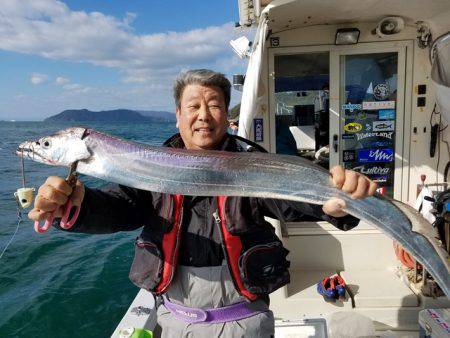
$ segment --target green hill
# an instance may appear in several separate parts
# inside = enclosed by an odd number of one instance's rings
[[[164,112],[158,111],[154,112],[150,111],[142,111],[144,112],[126,109],[122,109],[99,111],[91,111],[87,109],[73,109],[69,110],[64,110],[63,112],[47,118],[43,121],[71,121],[75,122],[90,121],[119,122],[142,122],[147,121],[152,122],[175,121],[175,114],[168,112]]]

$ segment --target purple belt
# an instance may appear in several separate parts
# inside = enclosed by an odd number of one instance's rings
[[[203,309],[188,307],[171,302],[163,295],[164,300],[163,304],[174,316],[188,323],[220,323],[232,321],[235,321],[253,316],[268,310],[254,310],[249,307],[250,303],[246,301],[223,307],[203,310]]]

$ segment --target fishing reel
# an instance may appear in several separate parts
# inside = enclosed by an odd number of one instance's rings
[[[25,209],[31,206],[34,196],[35,188],[28,188],[25,187],[17,189],[14,193],[14,195],[18,203],[22,209]]]

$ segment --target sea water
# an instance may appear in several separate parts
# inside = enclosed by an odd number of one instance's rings
[[[0,337],[60,337],[109,337],[126,311],[138,290],[127,278],[134,251],[134,240],[139,231],[100,235],[76,234],[50,229],[46,234],[36,234],[33,229],[33,222],[27,218],[27,210],[22,212],[23,221],[13,242],[0,260]],[[17,205],[13,195],[16,189],[22,187],[21,161],[13,152],[18,144],[26,140],[33,140],[71,126],[86,126],[124,138],[153,145],[161,145],[164,140],[176,132],[174,123],[92,123],[0,122],[0,253],[10,239],[17,225]],[[25,160],[26,185],[37,188],[51,175],[63,177],[67,175],[68,169],[40,164]],[[79,178],[89,187],[101,187],[105,182],[85,176]]]

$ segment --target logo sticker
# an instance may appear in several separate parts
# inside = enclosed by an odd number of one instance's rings
[[[271,47],[279,47],[280,43],[279,37],[270,37],[270,43]]]
[[[395,121],[373,121],[373,131],[393,131],[395,126]]]
[[[365,130],[367,131],[371,131],[372,129],[372,125],[371,127],[370,123],[366,123],[365,126]]]
[[[389,147],[393,146],[391,141],[385,140],[387,141],[370,141],[366,143],[368,143],[365,147],[361,147],[361,148],[376,147]]]
[[[363,110],[370,110],[389,109],[395,109],[395,105],[396,101],[374,101],[370,102],[363,102],[362,107],[363,105]]]
[[[358,141],[369,138],[376,137],[390,139],[392,139],[393,134],[392,130],[391,132],[376,132],[360,133],[356,134],[357,141]]]
[[[375,165],[376,166],[365,165],[362,165],[352,168],[352,170],[359,172],[365,175],[387,175],[391,172],[391,168],[387,167],[383,167]]]
[[[342,106],[342,110],[350,110],[348,111],[353,112],[355,110],[360,110],[362,109],[362,105],[360,104],[353,104],[349,103],[347,104],[343,104]]]
[[[356,161],[356,151],[354,150],[343,150],[343,162],[352,162]]]
[[[349,122],[351,123],[347,123],[344,127],[344,130],[347,132],[352,133],[356,133],[362,130],[363,126],[359,123],[355,122]]]
[[[370,162],[392,162],[394,157],[393,156],[393,149],[387,148],[383,149],[363,149],[358,151],[358,158],[359,162],[365,163]]]
[[[342,134],[342,139],[347,140],[354,139],[355,137],[355,135],[353,134]]]
[[[389,85],[385,84],[379,84],[374,87],[373,92],[374,98],[377,100],[385,100],[389,97],[390,93],[390,90]]]
[[[367,116],[366,117],[366,112],[361,110],[354,110],[356,111],[351,111],[353,112],[346,113],[346,117],[348,117],[352,119],[356,119],[361,120],[365,119]]]
[[[383,183],[387,182],[387,181],[389,177],[386,175],[375,175],[371,176],[371,179],[375,182],[379,183]]]
[[[392,109],[381,109],[383,110],[379,110],[378,115],[378,119],[381,120],[393,120],[395,119],[395,115],[396,111]]]
[[[254,141],[257,142],[263,142],[264,137],[263,132],[263,119],[261,118],[257,118],[253,120],[254,124]]]

